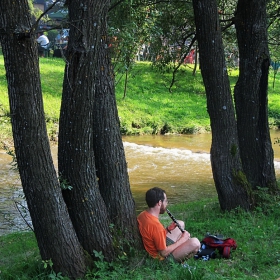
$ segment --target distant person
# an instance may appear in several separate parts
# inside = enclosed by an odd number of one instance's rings
[[[146,200],[148,207],[148,209],[140,213],[137,218],[139,230],[142,237],[143,243],[146,250],[152,257],[161,260],[168,259],[173,260],[176,262],[181,262],[194,256],[200,249],[200,241],[196,238],[192,237],[188,231],[181,232],[181,231],[173,221],[166,229],[159,221],[159,215],[165,213],[168,202],[165,191],[157,187],[154,187],[146,192]],[[178,221],[182,229],[184,229],[184,221]]]
[[[59,32],[55,38],[55,43],[57,44],[61,44],[62,42],[62,32]]]
[[[38,45],[38,50],[39,56],[43,57],[46,52],[48,49],[49,44],[49,40],[47,36],[46,35],[45,36],[43,32],[39,32],[38,35],[37,41]]]

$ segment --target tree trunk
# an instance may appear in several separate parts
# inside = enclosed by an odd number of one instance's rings
[[[27,202],[41,255],[43,260],[52,260],[54,270],[74,278],[82,277],[85,272],[85,260],[82,248],[79,243],[65,205],[52,159],[47,134],[44,115],[39,69],[37,46],[34,32],[31,22],[27,0],[18,1],[17,5],[11,0],[1,0],[0,5],[0,38],[5,61],[6,73],[8,84],[9,101],[16,157],[23,189]]]
[[[226,210],[230,210],[239,206],[245,209],[249,209],[251,204],[249,184],[243,171],[240,156],[237,129],[233,104],[227,71],[225,63],[224,52],[218,15],[216,0],[193,0],[193,4],[195,17],[196,31],[198,42],[200,57],[200,65],[207,96],[207,107],[211,122],[212,135],[211,154],[211,161],[214,180],[217,191],[221,209]]]
[[[237,34],[240,60],[239,65],[239,78],[234,90],[237,118],[237,123],[241,155],[244,170],[249,181],[254,189],[257,187],[268,187],[271,192],[275,192],[277,188],[274,165],[274,156],[270,136],[268,120],[268,103],[267,99],[268,79],[270,60],[268,48],[267,34],[267,30],[266,0],[243,0],[238,2],[235,23]]]
[[[137,223],[134,200],[131,193],[126,161],[124,149],[120,131],[120,126],[117,109],[115,94],[113,67],[109,56],[110,52],[108,48],[109,42],[107,35],[107,27],[105,21],[101,27],[101,32],[103,40],[102,45],[98,52],[98,57],[96,63],[98,70],[95,79],[94,121],[94,145],[95,159],[99,186],[101,194],[106,205],[110,216],[110,220],[115,226],[114,234],[119,233],[118,240],[120,240],[132,243],[140,244],[140,238]]]
[[[94,148],[93,116],[95,107],[94,102],[94,94],[96,90],[97,76],[104,66],[102,61],[98,61],[99,54],[105,46],[102,32],[107,14],[108,4],[102,0],[70,0],[69,7],[70,33],[66,56],[66,62],[60,119],[59,134],[58,163],[61,180],[66,180],[73,190],[64,190],[63,194],[70,213],[71,218],[79,239],[85,250],[92,254],[94,250],[98,251],[102,251],[107,260],[111,260],[114,256],[113,240],[110,231],[110,225],[108,213],[104,202],[101,196],[96,175]]]

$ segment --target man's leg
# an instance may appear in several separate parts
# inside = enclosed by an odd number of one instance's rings
[[[178,261],[182,261],[186,259],[188,259],[194,256],[199,250],[201,245],[200,246],[200,241],[196,238],[190,238],[189,240],[184,243],[179,247],[172,252],[173,257]]]
[[[182,261],[186,259],[188,259],[195,255],[200,249],[201,245],[199,240],[196,238],[191,238],[183,244],[172,252],[173,257],[178,261]],[[173,241],[175,242],[180,238],[182,233],[180,229],[177,226],[175,229],[170,232],[172,233],[167,233],[167,237]],[[185,225],[184,222],[179,220],[178,222],[183,230]]]

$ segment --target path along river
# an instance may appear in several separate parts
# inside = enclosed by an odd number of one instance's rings
[[[168,198],[170,203],[194,201],[201,198],[217,196],[213,181],[209,154],[211,142],[211,134],[201,134],[197,135],[177,135],[155,136],[139,136],[123,137],[123,141],[128,165],[128,169],[132,193],[136,203],[136,207],[138,212],[145,208],[145,204],[144,197],[146,190],[154,186],[160,186],[167,192]],[[3,151],[0,151],[0,235],[8,233],[13,231],[25,229],[26,225],[15,205],[15,200],[24,203],[22,189],[17,171],[12,170],[10,165],[12,158]],[[273,144],[276,175],[280,180],[280,148],[279,144]],[[280,131],[271,131],[271,137],[272,143],[274,143],[276,138],[280,138]],[[55,165],[57,166],[56,156],[58,147],[54,146],[52,150]]]

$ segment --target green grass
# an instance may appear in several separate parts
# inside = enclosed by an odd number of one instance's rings
[[[116,87],[117,97],[117,101],[122,130],[123,134],[134,134],[149,133],[157,134],[163,131],[169,133],[193,133],[199,131],[209,131],[210,127],[209,118],[206,109],[206,100],[200,72],[194,77],[190,68],[185,67],[178,72],[177,81],[169,93],[171,74],[161,74],[156,72],[148,63],[138,62],[129,75],[128,86],[125,98],[123,98],[123,81]]]
[[[58,59],[52,58],[54,59],[40,59],[40,63],[41,85],[43,94],[44,106],[45,114],[48,122],[49,121],[57,122],[59,118],[60,107],[60,103],[62,94],[62,90],[64,70],[65,63],[62,59]]]
[[[238,246],[236,250],[231,252],[230,259],[217,258],[206,261],[190,259],[187,263],[191,266],[190,270],[179,265],[171,263],[160,262],[150,259],[145,252],[133,252],[128,256],[122,255],[114,263],[107,263],[101,260],[95,263],[95,268],[87,273],[84,279],[120,279],[125,280],[135,279],[144,280],[148,279],[179,280],[183,279],[202,280],[215,280],[238,279],[242,280],[261,279],[276,280],[280,275],[280,225],[279,221],[280,209],[279,199],[266,197],[265,206],[261,206],[251,213],[238,209],[230,212],[221,213],[217,199],[204,200],[187,204],[179,204],[168,207],[177,219],[184,220],[188,231],[201,240],[207,232],[215,234],[219,233],[235,239]],[[40,257],[33,233],[23,233],[19,232],[0,237],[0,279],[10,280],[19,279],[58,279],[50,268],[45,269]],[[166,213],[161,218],[162,223],[167,226],[171,221]]]
[[[206,107],[206,100],[205,91],[200,71],[198,69],[195,76],[192,73],[192,66],[187,65],[182,67],[177,74],[175,82],[170,93],[169,89],[172,76],[172,73],[160,73],[153,68],[149,62],[137,62],[132,70],[129,72],[127,89],[124,94],[124,77],[117,76],[116,95],[118,109],[121,125],[121,134],[126,135],[153,134],[168,133],[183,133],[185,134],[210,131],[210,122]],[[54,140],[57,131],[60,108],[63,78],[65,63],[61,58],[41,58],[40,63],[41,81],[46,119],[49,137]],[[1,142],[11,138],[11,128],[9,122],[9,106],[3,56],[0,54],[0,138]],[[272,89],[273,81],[273,73],[271,73],[269,79],[269,120],[271,127],[280,126],[280,74],[276,75],[275,85]],[[229,70],[232,92],[238,77],[238,70]]]

